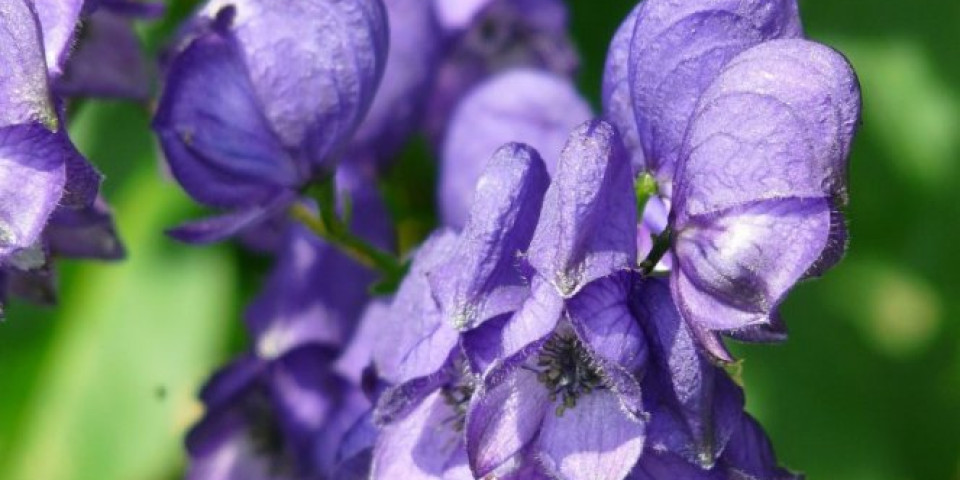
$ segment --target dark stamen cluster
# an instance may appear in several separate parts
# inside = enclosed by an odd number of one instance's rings
[[[243,405],[243,412],[248,428],[248,437],[254,453],[266,461],[270,472],[275,475],[293,473],[295,469],[295,463],[287,447],[284,434],[278,422],[275,410],[265,392],[257,391],[247,398]]]
[[[603,381],[589,354],[578,338],[572,334],[556,334],[543,346],[537,361],[538,380],[545,385],[550,392],[550,400],[554,402],[560,400],[555,412],[557,416],[562,416],[565,410],[574,408],[580,395],[586,395],[599,388],[603,388]]]
[[[441,394],[446,404],[452,408],[454,414],[447,420],[456,431],[460,432],[464,430],[466,416],[469,403],[476,389],[476,379],[465,365],[461,365],[457,367],[458,373],[456,380],[442,387]]]

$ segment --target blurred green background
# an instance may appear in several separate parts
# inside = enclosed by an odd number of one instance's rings
[[[853,150],[849,219],[852,241],[847,259],[822,280],[801,285],[788,300],[783,313],[791,329],[790,342],[779,346],[738,346],[750,409],[769,430],[782,462],[816,480],[960,480],[960,239],[960,150],[960,4],[955,0],[927,0],[910,3],[868,0],[800,0],[808,35],[847,54],[860,75],[864,94],[863,127]],[[164,175],[148,130],[149,108],[113,102],[86,102],[70,126],[78,146],[109,176],[105,186],[129,250],[129,259],[122,264],[61,263],[61,306],[52,310],[14,303],[0,329],[0,480],[159,480],[176,478],[183,464],[181,435],[201,411],[193,396],[207,375],[245,343],[237,325],[242,309],[259,284],[267,263],[227,245],[191,249],[163,237],[162,230],[199,212]],[[571,0],[573,31],[583,57],[581,88],[596,106],[606,43],[634,2],[630,0]],[[166,21],[142,29],[153,50],[193,2],[173,2]],[[415,151],[406,160],[422,166],[430,164]],[[414,198],[406,203],[429,205],[430,198]]]

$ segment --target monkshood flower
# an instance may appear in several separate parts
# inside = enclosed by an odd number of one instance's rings
[[[389,23],[389,51],[383,76],[370,109],[353,138],[345,162],[375,162],[381,165],[390,161],[421,124],[427,101],[433,87],[442,56],[443,38],[441,29],[436,19],[431,1],[426,0],[383,0]]]
[[[265,358],[252,354],[242,356],[213,376],[200,394],[206,409],[204,417],[189,433],[186,442],[190,463],[186,478],[193,480],[303,480],[329,477],[336,470],[339,445],[348,431],[363,415],[369,406],[365,396],[353,385],[330,368],[336,358],[334,351],[321,344],[305,344],[292,349],[275,358]]]
[[[228,214],[181,228],[176,237],[193,242],[218,240],[258,223],[289,206],[302,188],[314,181],[328,178],[345,146],[370,105],[382,73],[386,55],[387,30],[385,14],[380,0],[314,0],[294,3],[259,0],[216,0],[208,2],[192,21],[187,40],[170,59],[154,125],[174,177],[193,198],[206,205],[229,210]]]
[[[428,135],[439,151],[450,118],[461,98],[483,79],[497,72],[516,67],[528,67],[550,71],[565,76],[571,76],[578,64],[578,58],[567,32],[567,9],[564,1],[557,0],[433,0],[440,22],[446,33],[446,53],[431,97],[425,127]]]
[[[290,222],[286,227],[285,237],[278,248],[277,262],[262,290],[246,312],[247,325],[261,355],[277,355],[300,344],[318,342],[340,346],[344,345],[352,336],[359,318],[370,298],[370,289],[376,278],[375,274],[342,253],[303,226]],[[337,182],[341,198],[349,198],[351,209],[351,230],[376,246],[386,249],[391,248],[393,234],[386,209],[369,172],[357,171],[352,164],[344,164],[338,169]]]
[[[452,117],[444,142],[441,157],[438,203],[443,224],[459,230],[466,223],[476,185],[492,153],[508,142],[519,142],[530,146],[542,154],[548,172],[553,172],[568,135],[574,128],[592,117],[591,109],[568,78],[547,71],[528,68],[516,68],[497,74],[482,82],[463,98]]]
[[[636,218],[629,162],[614,128],[601,121],[591,121],[577,128],[570,137],[545,198],[536,228],[524,258],[531,268],[529,294],[499,330],[499,341],[475,343],[482,346],[468,349],[468,354],[483,359],[492,357],[467,412],[465,427],[468,456],[473,473],[481,477],[513,461],[514,456],[528,451],[552,478],[578,479],[583,478],[624,479],[643,452],[646,413],[642,405],[640,379],[649,351],[641,328],[629,312],[627,291],[621,291],[616,304],[606,304],[608,284],[629,273],[636,255]]]
[[[57,62],[63,55],[49,55],[47,33],[56,39],[55,30],[42,27],[40,12],[32,3],[17,0],[6,3],[0,11],[0,64],[5,65],[0,75],[0,162],[3,168],[0,178],[0,269],[5,270],[5,290],[26,294],[30,298],[49,299],[52,292],[48,242],[69,243],[57,229],[71,223],[68,219],[73,215],[81,215],[94,209],[101,177],[77,151],[67,136],[56,100],[50,92],[49,81],[53,74],[53,66],[47,64],[48,57]],[[49,225],[50,235],[43,233]],[[39,296],[28,292],[42,292]]]
[[[152,61],[148,59],[134,30],[132,20],[139,19],[156,19],[163,15],[164,9],[162,4],[133,1],[109,0],[94,2],[87,0],[85,8],[88,13],[76,36],[76,45],[62,75],[55,80],[54,87],[57,94],[63,96],[87,96],[117,98],[146,101],[151,93],[153,68]]]
[[[840,209],[846,204],[846,161],[859,118],[860,96],[856,76],[843,56],[826,47],[798,38],[802,33],[794,1],[729,2],[717,0],[679,3],[653,0],[640,4],[622,26],[610,49],[604,88],[607,115],[626,133],[637,172],[650,174],[670,208],[669,231],[661,236],[662,246],[672,246],[673,291],[682,312],[710,352],[720,360],[731,360],[714,332],[724,332],[746,340],[778,340],[786,334],[775,310],[792,286],[805,277],[821,274],[841,257],[845,248],[845,229]]]

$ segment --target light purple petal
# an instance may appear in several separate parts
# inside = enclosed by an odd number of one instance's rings
[[[0,127],[0,206],[0,261],[19,250],[31,247],[39,240],[42,231],[61,198],[66,176],[65,159],[73,150],[65,136],[51,132],[39,124]]]
[[[792,38],[802,35],[796,0],[697,0],[691,1],[653,0],[645,2],[635,24],[628,62],[628,75],[631,85],[632,101],[640,140],[645,150],[646,169],[653,173],[665,195],[670,198],[682,139],[700,96],[727,62],[745,49],[764,41],[777,38]]]
[[[529,289],[517,266],[521,253],[527,249],[539,216],[543,198],[549,184],[549,178],[540,156],[529,147],[518,144],[507,144],[496,151],[478,182],[468,222],[460,235],[456,251],[448,262],[428,273],[433,292],[440,305],[443,318],[450,326],[460,330],[475,328],[487,320],[518,309],[528,295]]]
[[[512,367],[521,363],[552,335],[561,318],[564,306],[564,301],[555,291],[553,287],[539,278],[533,278],[530,297],[524,304],[506,323],[501,331],[500,354],[501,362],[507,366]]]
[[[440,392],[436,392],[427,398],[403,420],[383,428],[374,449],[372,472],[370,478],[376,480],[408,479],[413,480],[444,480],[443,474],[451,458],[464,448],[461,434],[455,430],[449,420],[454,414],[453,409],[445,403]]]
[[[688,431],[692,433],[692,447],[689,451],[679,452],[688,455],[688,461],[711,465],[723,450],[733,430],[739,421],[742,409],[742,399],[736,387],[725,376],[724,372],[710,363],[701,353],[697,339],[680,315],[673,301],[667,282],[660,279],[650,279],[641,284],[635,305],[639,316],[650,338],[655,366],[669,387],[669,392],[660,392],[674,399]]]
[[[367,114],[353,138],[350,149],[356,155],[372,155],[381,162],[389,161],[419,125],[440,59],[442,43],[441,32],[429,0],[384,0],[389,23],[390,37],[389,51],[382,80]]]
[[[618,129],[627,151],[630,156],[634,174],[644,169],[646,165],[644,150],[639,135],[636,117],[633,106],[629,74],[632,68],[630,64],[630,50],[633,38],[635,25],[644,7],[649,2],[639,2],[618,28],[608,49],[604,71],[602,88],[603,110],[606,119]]]
[[[625,154],[619,137],[613,127],[602,121],[591,121],[577,128],[571,135],[561,157],[557,173],[547,193],[539,223],[528,253],[529,262],[545,280],[551,284],[562,297],[570,297],[592,281],[617,271],[629,269],[636,264],[636,232],[637,216],[630,164]]]
[[[536,437],[548,406],[548,390],[538,381],[536,373],[523,369],[516,369],[497,381],[489,383],[475,393],[468,410],[465,429],[467,450],[473,472],[478,477],[483,477],[510,461],[528,445]]]
[[[348,140],[370,106],[386,62],[388,34],[386,12],[379,0],[317,0],[278,3],[272,0],[214,0],[205,6],[200,15],[215,19],[224,7],[235,7],[231,29],[237,36],[255,93],[267,119],[285,147],[295,152],[300,159],[321,170],[328,169],[333,154]]]
[[[553,477],[569,480],[622,480],[627,476],[640,456],[643,449],[645,434],[644,424],[621,410],[619,401],[613,391],[597,390],[580,398],[575,408],[565,410],[562,416],[549,411],[545,416],[538,443],[539,460]]]
[[[767,323],[786,293],[816,261],[828,244],[831,228],[832,208],[827,199],[791,199],[762,201],[717,214],[691,218],[677,235],[675,249],[679,267],[673,277],[672,287],[682,313],[688,321],[711,330],[736,330],[753,325]]]
[[[551,73],[529,69],[516,69],[497,75],[477,87],[459,104],[451,121],[443,148],[439,193],[441,213],[445,225],[460,228],[466,223],[477,182],[494,152],[502,145],[509,142],[518,142],[530,145],[541,155],[549,173],[554,171],[567,137],[574,128],[592,117],[591,109],[568,79]]]
[[[63,68],[69,56],[84,7],[85,0],[33,0],[38,17],[42,26],[46,54],[46,61],[51,77],[55,78],[63,73]]]
[[[56,131],[58,127],[58,120],[48,88],[48,78],[44,55],[43,41],[39,21],[26,0],[9,0],[4,3],[4,8],[0,9],[0,22],[4,27],[0,32],[0,65],[4,66],[0,72],[0,127],[35,122],[41,123]],[[66,5],[74,2],[70,0]]]

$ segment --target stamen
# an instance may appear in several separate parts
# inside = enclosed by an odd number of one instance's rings
[[[551,402],[559,402],[555,410],[556,416],[562,416],[565,411],[576,407],[579,398],[583,395],[587,395],[597,389],[604,388],[603,381],[587,350],[575,335],[568,333],[561,333],[553,336],[542,348],[539,356],[536,361],[538,380],[550,391],[549,398]]]

